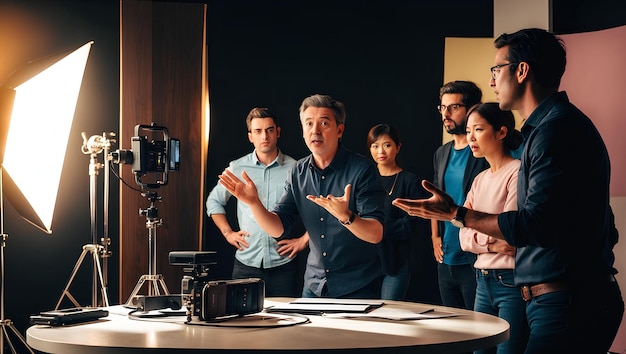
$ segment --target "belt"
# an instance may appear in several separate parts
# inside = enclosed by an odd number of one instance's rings
[[[547,283],[542,283],[531,286],[526,285],[521,287],[521,291],[522,297],[524,301],[529,301],[534,298],[542,295],[550,293],[559,291],[568,290],[570,287],[568,283],[560,282],[549,282]]]
[[[522,297],[524,301],[529,301],[534,298],[542,295],[554,292],[567,290],[571,289],[570,284],[565,282],[548,282],[546,283],[542,283],[530,286],[529,285],[525,285],[521,287],[521,291]],[[613,275],[609,274],[604,277],[601,277],[601,280],[608,282],[615,282],[616,280]]]

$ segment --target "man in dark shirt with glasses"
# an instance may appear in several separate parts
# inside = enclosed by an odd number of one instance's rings
[[[624,304],[615,275],[613,248],[619,239],[609,203],[610,164],[608,153],[602,138],[590,119],[570,102],[566,93],[558,90],[566,63],[565,47],[560,38],[542,29],[525,29],[511,34],[504,34],[496,39],[495,65],[491,69],[490,85],[496,94],[501,109],[518,111],[525,123],[521,130],[525,138],[518,180],[518,211],[492,215],[460,207],[445,193],[424,180],[425,188],[435,194],[431,198],[422,200],[395,200],[394,204],[412,215],[441,220],[454,220],[457,225],[470,227],[505,241],[516,247],[515,282],[527,304],[525,308],[531,333],[525,353],[607,353],[620,325],[624,310]],[[573,137],[581,143],[572,145]]]

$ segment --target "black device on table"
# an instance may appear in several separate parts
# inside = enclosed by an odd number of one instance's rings
[[[30,316],[30,324],[36,324],[56,326],[79,323],[91,321],[108,316],[108,310],[97,308],[71,308],[67,309],[55,310],[42,312],[38,315],[34,315]]]

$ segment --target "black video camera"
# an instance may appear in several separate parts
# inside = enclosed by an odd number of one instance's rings
[[[182,301],[188,308],[190,317],[192,316],[202,321],[212,321],[216,319],[239,316],[256,313],[263,310],[265,291],[263,280],[256,278],[229,280],[209,280],[208,271],[208,265],[217,263],[213,261],[215,252],[173,251],[169,253],[170,265],[176,265],[191,266],[184,269],[184,275],[181,282]]]
[[[170,138],[167,128],[153,124],[149,125],[135,125],[135,135],[131,139],[131,150],[127,150],[119,149],[108,154],[112,162],[118,164],[132,164],[132,170],[135,175],[136,183],[144,188],[158,188],[162,185],[166,185],[168,181],[167,175],[171,171],[178,171],[180,167],[180,140],[174,138]],[[154,173],[161,174],[161,178],[157,175],[152,175],[149,181],[142,180],[149,173]]]

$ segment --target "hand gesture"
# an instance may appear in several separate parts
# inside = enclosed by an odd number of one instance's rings
[[[307,247],[309,239],[308,233],[304,233],[301,237],[292,239],[284,239],[277,242],[279,247],[277,251],[281,256],[288,255],[289,258],[293,258],[297,253],[303,250]]]
[[[249,205],[258,199],[258,193],[255,184],[244,170],[241,175],[244,181],[242,181],[233,174],[230,170],[226,169],[223,173],[219,175],[219,182],[235,197],[242,202]]]
[[[352,188],[351,184],[347,184],[344,190],[344,196],[336,197],[330,194],[325,197],[321,195],[319,197],[311,195],[307,195],[306,198],[312,201],[325,209],[336,218],[339,220],[344,221],[348,220],[351,215],[351,211],[349,209],[349,204],[351,189]]]
[[[442,244],[442,239],[441,237],[437,237],[435,241],[435,239],[433,239],[433,253],[435,260],[439,263],[443,263],[443,258],[444,254]]]
[[[250,236],[248,232],[241,230],[239,231],[232,231],[228,232],[224,235],[228,243],[232,245],[241,251],[245,248],[249,248],[249,245],[245,239],[245,238]]]
[[[456,205],[453,199],[443,191],[436,187],[427,180],[423,180],[422,185],[426,190],[433,194],[429,199],[411,199],[397,198],[391,203],[395,206],[403,210],[408,214],[412,216],[418,216],[426,219],[445,220],[450,220],[454,217],[454,213]]]
[[[511,256],[515,256],[516,250],[516,248],[512,246],[505,241],[496,239],[493,243],[489,243],[488,246],[488,251],[491,252],[496,253],[500,253]]]

